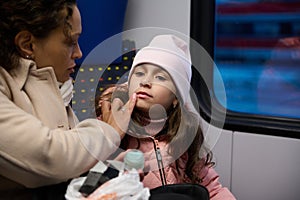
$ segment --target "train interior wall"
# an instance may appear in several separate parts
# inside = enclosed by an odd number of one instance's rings
[[[220,180],[222,184],[230,189],[237,199],[242,200],[250,200],[257,199],[266,200],[299,199],[298,189],[300,185],[299,171],[300,161],[300,140],[294,139],[257,134],[226,130],[219,130],[219,128],[214,127],[209,129],[209,134],[212,136],[221,132],[219,139],[212,149],[216,163],[216,169],[220,176]],[[190,0],[138,0],[128,0],[128,3],[125,17],[124,30],[127,30],[144,27],[161,27],[175,30],[187,35],[189,34],[190,24]],[[208,127],[209,123],[204,121],[204,128]]]

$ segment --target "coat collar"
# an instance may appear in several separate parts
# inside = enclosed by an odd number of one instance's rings
[[[43,72],[47,72],[48,76],[50,72],[51,76],[55,79],[56,82],[56,79],[53,68],[49,66],[50,67],[40,68],[42,69],[37,69],[36,63],[33,61],[28,59],[20,58],[18,67],[15,68],[11,70],[11,74],[14,78],[17,83],[17,84],[21,90],[23,88],[27,80],[30,73],[34,71],[37,73],[44,74]]]
[[[11,73],[12,77],[14,77],[15,81],[16,81],[18,86],[22,89],[27,79],[29,74],[30,68],[35,68],[36,70],[36,65],[34,61],[22,58],[20,58],[19,63],[19,64],[16,68],[12,69],[10,73]]]

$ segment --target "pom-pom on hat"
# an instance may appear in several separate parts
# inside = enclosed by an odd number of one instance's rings
[[[190,84],[192,74],[191,63],[191,58],[190,54],[189,47],[186,42],[174,35],[158,35],[152,39],[149,45],[139,50],[134,59],[131,69],[129,73],[129,78],[130,78],[135,67],[139,65],[144,63],[148,63],[157,65],[168,72],[172,78],[177,88],[178,92],[182,99],[184,104],[185,104],[189,96]]]

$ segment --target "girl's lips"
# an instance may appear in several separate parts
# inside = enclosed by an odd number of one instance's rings
[[[150,98],[153,97],[149,94],[145,92],[138,92],[136,93],[138,98],[143,98],[141,99]]]

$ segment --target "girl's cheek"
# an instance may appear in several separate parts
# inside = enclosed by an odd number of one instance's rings
[[[138,88],[137,85],[133,84],[130,84],[129,88],[128,89],[129,96],[133,96],[132,95],[137,89]]]

